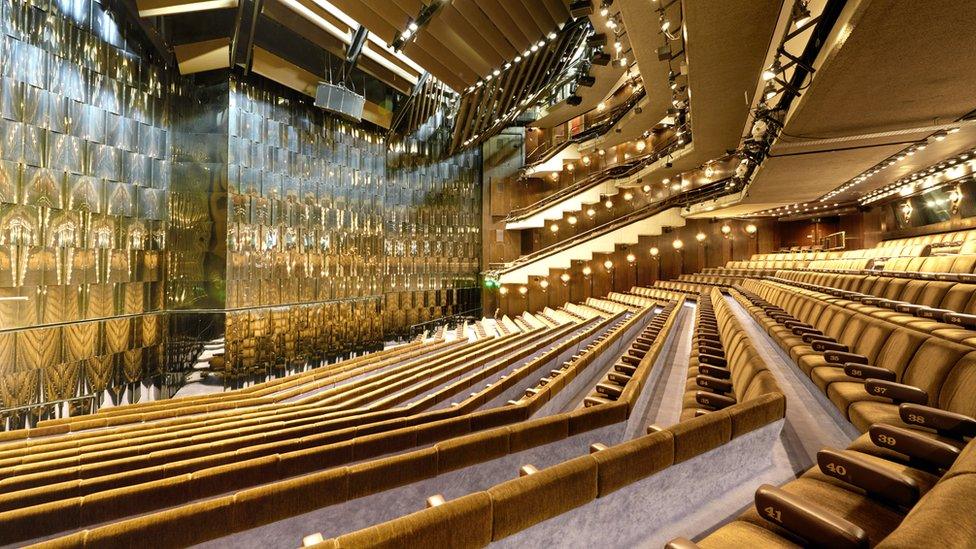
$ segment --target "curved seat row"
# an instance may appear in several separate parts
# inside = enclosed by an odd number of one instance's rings
[[[976,252],[976,244],[969,244],[971,241],[976,240],[976,229],[970,229],[968,230],[933,234],[896,239],[886,240],[878,244],[878,247],[885,247],[903,245],[932,245],[933,247],[960,246],[964,244],[968,244],[973,247],[973,251]]]
[[[944,338],[935,333],[928,333],[838,305],[798,291],[766,282],[748,280],[734,294],[804,373],[821,389],[844,416],[864,433],[874,423],[901,424],[899,404],[908,402],[925,408],[927,414],[934,418],[976,414],[976,395],[964,389],[976,373],[976,347]]]
[[[914,455],[922,457],[910,462],[895,456],[879,457],[863,451],[871,449],[857,443],[844,450],[827,448],[818,452],[816,465],[782,487],[763,485],[756,490],[752,507],[734,519],[695,543],[685,538],[676,538],[666,545],[666,549],[737,549],[743,547],[797,548],[802,547],[865,548],[971,547],[976,541],[976,514],[967,512],[976,491],[976,442],[963,443],[963,436],[956,440],[965,448],[947,452],[936,442],[920,439]],[[888,440],[895,437],[910,439],[918,432],[884,423],[871,426],[874,449],[886,450]]]
[[[781,390],[732,312],[721,291],[716,288],[699,298],[688,373],[682,407],[681,420],[688,419],[732,406],[739,402],[762,402],[766,399],[778,400],[782,398]]]

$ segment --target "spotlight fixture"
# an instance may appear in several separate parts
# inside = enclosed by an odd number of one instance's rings
[[[780,61],[777,57],[773,62],[771,66],[762,72],[762,78],[766,81],[770,81],[774,79],[782,70]]]
[[[570,96],[566,99],[566,103],[571,106],[577,106],[581,104],[584,99],[580,96],[575,94]]]
[[[603,52],[599,52],[594,54],[591,58],[591,63],[595,65],[606,66],[611,62],[611,56],[607,53]]]
[[[594,8],[592,0],[579,0],[571,3],[569,7],[570,9],[571,16],[575,19],[586,17],[594,13]]]
[[[601,48],[607,44],[607,35],[604,33],[597,33],[599,34],[594,34],[589,37],[586,42],[586,46],[590,48]]]
[[[588,87],[592,87],[596,81],[595,77],[587,74],[581,76],[577,79],[577,83],[581,86]]]
[[[801,27],[811,20],[811,13],[807,5],[807,0],[796,0],[793,6],[792,13],[792,17],[794,22],[797,27]]]

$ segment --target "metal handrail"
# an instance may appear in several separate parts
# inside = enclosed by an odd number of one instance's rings
[[[646,94],[646,90],[642,87],[639,91],[635,92],[627,101],[613,107],[605,114],[588,127],[572,135],[567,135],[566,139],[557,144],[547,143],[541,144],[526,155],[527,162],[520,171],[524,175],[527,169],[547,161],[571,144],[584,142],[604,134],[620,121]],[[545,146],[550,148],[539,158],[533,159],[537,152]]]
[[[502,268],[485,274],[494,276],[506,273],[538,259],[564,250],[595,237],[632,223],[652,216],[676,206],[709,199],[727,193],[726,185],[732,178],[726,178],[701,187],[674,195],[663,200],[646,205],[630,213],[578,234],[571,238],[546,247],[507,263]]]
[[[608,180],[631,176],[650,164],[671,153],[671,149],[677,142],[676,134],[660,149],[624,162],[608,167],[577,182],[557,190],[543,198],[527,206],[511,210],[505,221],[509,222],[523,219],[567,197],[589,189]]]

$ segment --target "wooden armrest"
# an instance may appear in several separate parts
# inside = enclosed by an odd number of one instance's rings
[[[727,393],[732,391],[733,386],[731,382],[726,379],[722,379],[706,375],[698,375],[696,378],[696,384],[701,387],[714,390],[723,393]]]
[[[713,408],[720,409],[736,404],[736,399],[730,397],[709,392],[697,391],[696,394],[696,402],[704,406],[708,406]]]
[[[894,381],[896,378],[896,373],[890,370],[885,368],[850,362],[844,365],[844,370],[847,376],[863,379],[876,379],[888,381]]]
[[[976,419],[965,415],[951,412],[916,403],[904,403],[899,406],[899,414],[902,420],[906,423],[933,429],[947,437],[961,440],[976,437]]]
[[[723,357],[716,356],[707,354],[699,354],[698,359],[700,363],[713,365],[723,367],[727,367],[727,360]]]
[[[868,537],[866,532],[858,526],[799,497],[771,485],[766,484],[759,487],[755,495],[755,506],[760,515],[765,519],[789,531],[813,546],[837,548],[866,548],[868,544]]]
[[[914,386],[877,379],[868,379],[865,383],[865,390],[871,395],[888,398],[897,403],[905,402],[919,404],[928,404],[928,396],[925,391]]]
[[[825,361],[829,363],[841,365],[848,363],[868,364],[867,357],[854,353],[828,349],[824,354]]]
[[[920,497],[919,488],[915,480],[903,474],[869,461],[855,453],[831,449],[823,449],[818,452],[817,457],[818,466],[823,474],[833,477],[864,490],[869,493],[897,506],[907,508],[913,506]]]
[[[913,464],[918,463],[917,467],[935,472],[947,470],[955,461],[960,453],[959,449],[949,444],[932,438],[920,432],[887,424],[874,424],[869,427],[869,435],[873,443],[880,448],[886,448],[907,456]]]
[[[823,353],[830,351],[845,352],[849,352],[849,347],[846,345],[836,341],[815,340],[811,342],[811,346],[815,351]]]
[[[698,364],[699,372],[704,375],[720,379],[730,379],[731,375],[731,371],[729,369],[713,365],[705,364]]]

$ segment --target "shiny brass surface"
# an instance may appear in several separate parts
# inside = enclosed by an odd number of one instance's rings
[[[239,382],[375,346],[418,323],[477,307],[480,242],[480,155],[472,153],[437,160],[447,138],[442,128],[420,127],[426,138],[390,144],[385,133],[346,123],[312,106],[308,100],[257,77],[189,80],[152,63],[136,41],[129,41],[102,5],[92,0],[0,0],[0,429],[47,417],[85,412],[109,399],[116,403],[174,394],[184,384],[205,344],[224,339],[223,355],[204,372]]]

